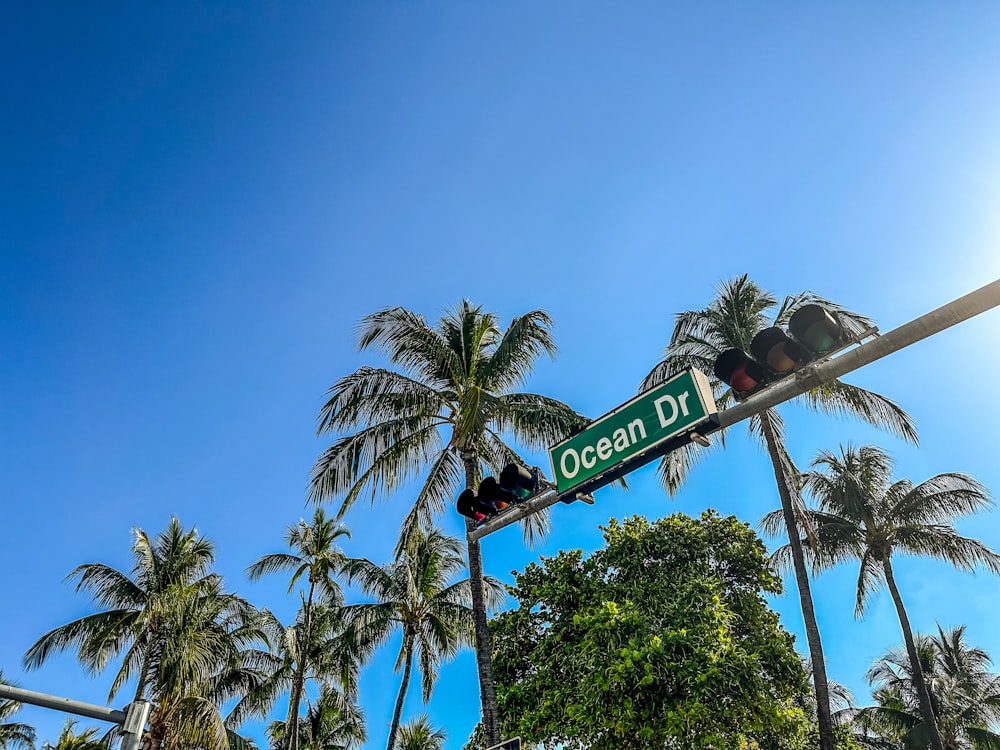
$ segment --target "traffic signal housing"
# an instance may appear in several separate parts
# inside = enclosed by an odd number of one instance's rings
[[[505,466],[498,478],[491,476],[486,477],[480,482],[477,492],[466,488],[459,496],[455,507],[460,514],[477,522],[482,521],[501,512],[512,505],[529,499],[542,488],[539,469],[535,468],[529,469],[514,463]]]
[[[787,332],[776,326],[762,329],[751,341],[749,354],[741,349],[730,349],[722,352],[715,361],[714,374],[721,381],[730,387],[738,400],[748,397],[766,386],[791,374],[810,362],[843,348],[851,340],[835,314],[816,304],[807,304],[797,309],[790,318]]]

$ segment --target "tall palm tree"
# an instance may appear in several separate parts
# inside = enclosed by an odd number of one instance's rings
[[[459,540],[436,529],[425,531],[419,526],[404,540],[394,563],[381,567],[366,559],[350,559],[345,566],[349,579],[378,600],[373,603],[347,605],[346,610],[361,642],[377,646],[385,643],[394,632],[401,631],[402,642],[395,668],[404,670],[390,726],[387,750],[393,750],[405,697],[408,688],[415,658],[422,676],[422,696],[425,703],[429,700],[437,675],[439,664],[454,655],[459,647],[471,643],[473,635],[473,614],[468,602],[470,598],[470,580],[451,581],[465,567]],[[488,606],[496,606],[502,599],[505,590],[499,581],[488,577],[484,579],[483,592]]]
[[[922,716],[934,747],[941,746],[930,696],[924,679],[909,620],[896,582],[891,561],[896,552],[934,557],[971,572],[978,565],[1000,574],[1000,557],[980,541],[959,535],[953,524],[956,519],[993,506],[987,490],[973,478],[959,473],[941,473],[917,485],[908,479],[892,480],[893,460],[877,446],[842,447],[839,455],[824,450],[813,462],[814,469],[804,476],[804,486],[818,502],[819,509],[808,514],[817,534],[813,559],[819,569],[849,559],[860,560],[855,613],[860,618],[867,602],[883,583],[889,589],[900,621]],[[768,524],[773,531],[778,521],[772,516]]]
[[[444,728],[434,728],[426,714],[422,714],[414,719],[404,724],[400,728],[396,746],[393,750],[443,750],[444,744],[447,738],[447,733]]]
[[[254,680],[248,669],[254,659],[252,646],[263,641],[256,610],[238,596],[223,591],[221,578],[209,570],[214,558],[214,545],[195,530],[184,530],[176,517],[156,539],[141,529],[134,529],[132,576],[100,563],[82,564],[67,577],[77,581],[76,591],[89,590],[98,605],[108,608],[52,630],[37,641],[24,656],[27,668],[35,668],[56,652],[75,647],[79,661],[92,673],[102,672],[119,655],[123,661],[110,687],[109,702],[130,679],[136,679],[135,700],[148,699],[155,703],[146,740],[150,748],[195,746],[227,749],[228,735],[217,706]]]
[[[325,686],[321,691],[316,703],[307,702],[307,710],[303,720],[298,724],[299,738],[298,746],[302,750],[354,750],[362,746],[367,739],[363,710],[349,698],[335,689]],[[288,745],[284,734],[288,726],[283,722],[273,722],[268,729],[271,750],[281,750]]]
[[[969,646],[964,636],[965,626],[945,630],[938,626],[937,636],[915,634],[915,645],[922,673],[929,688],[936,721],[945,750],[996,750],[1000,744],[1000,676],[989,670],[991,660],[984,650]],[[878,705],[859,709],[856,721],[870,732],[908,747],[927,741],[923,729],[926,725],[920,710],[910,656],[906,648],[889,650],[873,664],[866,677],[875,688],[873,695]]]
[[[686,367],[695,367],[707,374],[713,373],[715,359],[726,349],[737,348],[747,351],[755,334],[768,326],[786,324],[792,313],[804,304],[819,304],[837,315],[843,327],[854,335],[871,327],[870,320],[808,292],[788,297],[779,305],[776,297],[744,275],[721,284],[714,299],[706,308],[679,313],[663,358],[644,379],[640,389],[650,389]],[[791,546],[792,562],[802,610],[813,675],[822,750],[834,750],[834,741],[826,669],[798,528],[802,505],[797,488],[797,471],[786,449],[783,419],[775,408],[770,408],[752,417],[747,424],[750,434],[763,442],[771,462],[781,503],[782,517]],[[828,413],[852,415],[915,442],[916,432],[910,418],[891,400],[835,379],[795,399],[799,404]],[[672,495],[678,491],[694,463],[705,454],[696,447],[689,446],[666,454],[658,469],[666,491]],[[717,404],[723,409],[732,404],[734,396],[722,383],[714,381]],[[769,311],[776,311],[773,320],[768,317]]]
[[[5,698],[0,698],[0,750],[17,750],[26,749],[33,750],[36,737],[35,729],[27,724],[7,721],[22,708],[21,703]],[[0,684],[9,685],[13,684],[5,680],[1,669],[0,671]]]
[[[55,744],[47,742],[43,743],[42,750],[108,750],[108,746],[97,736],[101,730],[97,727],[90,727],[79,733],[75,732],[76,719],[69,719],[65,723]]]
[[[310,648],[305,645],[319,642],[313,635],[312,613],[317,594],[328,605],[339,606],[343,605],[343,595],[336,578],[345,559],[345,555],[335,541],[342,536],[350,537],[350,531],[345,525],[326,517],[323,508],[317,508],[310,524],[301,519],[299,524],[286,529],[285,539],[292,552],[265,555],[248,568],[248,576],[253,582],[266,573],[285,572],[291,573],[288,592],[292,592],[303,575],[309,583],[303,598],[301,621],[282,640],[287,646],[285,652],[292,666],[289,702],[284,736],[288,744],[284,750],[297,750],[299,735],[297,726],[306,678],[310,665]]]
[[[341,516],[360,498],[386,497],[426,470],[426,479],[403,525],[404,536],[420,522],[427,525],[450,505],[462,487],[475,489],[485,469],[498,472],[508,462],[523,462],[503,438],[508,434],[530,449],[545,449],[588,421],[559,401],[538,395],[514,392],[523,384],[539,356],[556,352],[549,315],[538,309],[515,318],[503,332],[496,316],[465,300],[431,327],[421,316],[399,307],[384,309],[361,320],[358,331],[359,349],[379,349],[398,370],[364,367],[334,383],[319,416],[318,432],[345,434],[318,458],[312,473],[308,497],[318,502],[342,495]],[[483,569],[479,542],[467,539],[483,722],[491,745],[499,742],[499,727],[483,590]],[[547,529],[547,514],[538,513],[525,520],[524,529],[529,544]],[[467,532],[473,529],[472,521],[466,520]]]

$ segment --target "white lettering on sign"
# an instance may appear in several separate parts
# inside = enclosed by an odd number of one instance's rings
[[[689,391],[685,391],[676,399],[671,395],[665,395],[655,400],[654,404],[659,420],[661,428],[666,428],[676,420],[679,412],[685,417],[689,415],[689,410],[686,402],[689,395]],[[668,402],[671,409],[671,413],[669,418],[665,415],[663,407],[664,402]]]
[[[628,425],[629,429],[629,433],[631,440],[631,444],[635,444],[639,440],[636,436],[637,430],[640,434],[640,438],[644,441],[647,437],[646,430],[643,421],[637,418]]]
[[[580,466],[579,457],[575,450],[571,449],[567,449],[563,454],[560,460],[560,468],[563,475],[568,478],[574,478],[579,471]],[[572,457],[574,463],[571,471],[567,466],[567,459]]]
[[[628,431],[624,428],[617,428],[610,439],[606,436],[598,439],[595,445],[587,445],[578,451],[573,448],[567,448],[559,459],[559,467],[563,476],[567,479],[573,479],[579,472],[581,467],[587,469],[593,469],[598,459],[606,461],[615,453],[622,453],[641,440],[647,440],[647,432],[641,417],[628,424]],[[664,418],[660,405],[656,406],[662,425]],[[674,404],[674,418],[676,418],[677,405],[672,397],[663,397],[670,399]],[[681,397],[682,410],[687,413],[684,404],[686,393]]]
[[[612,442],[606,437],[602,437],[597,441],[596,449],[598,457],[602,460],[607,460],[612,454]]]

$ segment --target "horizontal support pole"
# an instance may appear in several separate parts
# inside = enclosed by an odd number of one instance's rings
[[[15,701],[57,710],[99,720],[120,724],[124,724],[127,716],[126,712],[106,707],[14,687],[7,685],[0,685],[0,697],[7,698]]]
[[[469,540],[477,540],[491,533],[514,523],[554,504],[559,501],[559,494],[555,489],[551,488],[522,503],[517,504],[494,517],[486,520],[475,529],[467,534]]]

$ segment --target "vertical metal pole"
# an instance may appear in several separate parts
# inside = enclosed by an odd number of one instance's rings
[[[120,750],[139,750],[143,736],[145,725],[152,706],[148,701],[138,700],[131,703],[127,708],[125,720],[122,725],[123,738]]]

